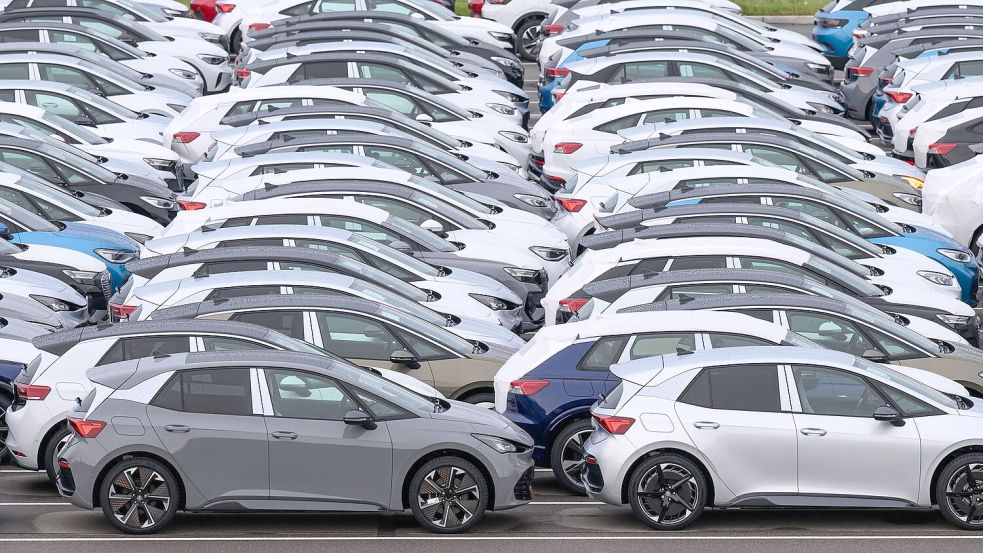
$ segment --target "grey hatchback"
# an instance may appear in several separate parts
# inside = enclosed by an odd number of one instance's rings
[[[87,374],[95,388],[68,418],[74,434],[59,456],[58,488],[73,504],[88,509],[101,508],[111,523],[126,534],[154,533],[168,524],[178,511],[411,511],[420,525],[436,533],[463,533],[479,521],[487,510],[504,510],[531,501],[532,438],[494,411],[459,402],[424,397],[344,362],[310,354],[252,351],[161,355],[93,368]]]

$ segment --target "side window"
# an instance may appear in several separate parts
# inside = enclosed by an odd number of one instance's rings
[[[938,409],[927,403],[910,395],[885,385],[881,384],[879,388],[900,410],[903,415],[909,417],[925,416],[941,414]]]
[[[204,301],[216,299],[227,299],[241,297],[265,295],[280,295],[280,286],[241,286],[243,287],[222,288],[211,291],[206,297]]]
[[[714,78],[728,80],[732,80],[729,74],[722,69],[717,67],[699,63],[681,62],[678,65],[679,77]]]
[[[117,340],[115,344],[111,347],[97,363],[96,366],[100,366],[124,361],[126,360],[124,353],[124,340]]]
[[[20,191],[8,188],[0,188],[0,198],[16,205],[37,215],[47,219],[46,214],[37,209],[32,202],[28,199],[26,195]]]
[[[671,171],[677,169],[694,167],[694,161],[690,160],[682,160],[678,161],[647,161],[638,163],[629,171],[628,175],[634,175],[643,173]]]
[[[7,80],[30,80],[30,75],[28,63],[9,63],[0,65],[0,79]]]
[[[172,410],[195,413],[226,415],[252,415],[250,371],[243,369],[203,369],[199,370],[177,371],[150,404],[155,406]]]
[[[314,3],[315,2],[306,2],[281,10],[279,13],[283,15],[290,16],[297,16],[309,14]]]
[[[73,122],[87,117],[84,111],[71,99],[58,95],[42,92],[27,91],[26,94],[27,103],[44,109],[49,112],[66,118]]]
[[[714,409],[763,412],[781,412],[781,407],[778,368],[772,365],[748,365],[746,366],[712,367],[704,369],[692,382],[679,398],[680,402]]]
[[[769,323],[774,322],[774,318],[773,311],[769,309],[741,309],[739,310],[734,310],[734,312],[746,315]],[[781,293],[787,291],[779,289],[772,288],[768,291],[771,293]],[[713,343],[712,339],[710,343]]]
[[[618,361],[627,339],[625,336],[617,336],[613,337],[603,337],[596,342],[582,360],[578,366],[578,370],[605,372],[609,371],[611,365]]]
[[[868,333],[879,349],[889,355],[892,360],[910,359],[923,357],[925,355],[913,347],[885,334],[873,329],[868,329]]]
[[[372,63],[364,63],[359,65],[358,69],[361,77],[369,79],[376,79],[395,82],[405,84],[413,84],[410,78],[403,72],[391,66]]]
[[[10,30],[6,30],[0,33],[0,41],[5,42],[39,42],[39,31],[34,29],[14,29]],[[58,42],[53,37],[51,42]],[[51,34],[53,31],[49,31]]]
[[[278,164],[262,165],[256,168],[251,174],[251,176],[276,174],[285,173],[291,171],[315,168],[315,163],[284,163]]]
[[[348,78],[348,73],[347,62],[341,61],[336,62],[321,62],[307,63],[303,65],[304,77],[308,79],[333,78]]]
[[[317,3],[313,11],[316,13],[338,12],[345,11],[355,11],[356,9],[355,0],[320,0]]]
[[[689,285],[682,285],[668,286],[659,296],[656,301],[689,299],[696,299],[708,296],[725,295],[733,293],[733,286],[729,284],[693,284]]]
[[[387,245],[393,242],[402,240],[400,237],[377,225],[363,221],[331,216],[321,216],[320,220],[321,226],[346,230]]]
[[[831,209],[824,205],[811,201],[792,198],[771,197],[772,205],[779,207],[783,207],[798,211],[817,218],[823,221],[843,229],[849,230],[849,228],[843,220],[839,217]]]
[[[621,130],[637,126],[639,123],[640,117],[637,113],[610,121],[607,123],[594,127],[596,131],[608,133],[616,133]]]
[[[337,355],[347,358],[388,361],[394,352],[404,349],[403,345],[385,324],[367,318],[331,312],[317,312],[317,318],[324,348]]]
[[[260,271],[265,270],[269,267],[268,262],[260,259],[254,260],[226,261],[209,262],[201,265],[193,274],[196,279],[204,276],[251,271]]]
[[[269,346],[252,341],[228,337],[210,336],[202,336],[203,351],[213,352],[272,349]]]
[[[0,101],[7,102],[16,102],[16,94],[14,90],[0,90]]]
[[[402,3],[391,0],[366,0],[366,9],[373,11],[380,11],[388,13],[393,13],[407,15],[419,12]]]
[[[727,261],[725,256],[689,256],[687,257],[674,257],[669,268],[670,271],[679,270],[714,269],[722,269],[727,267]]]
[[[755,258],[749,257],[740,258],[741,268],[749,269],[768,270],[778,271],[783,273],[801,275],[806,273],[804,269],[801,269],[789,263],[770,259]]]
[[[411,418],[413,415],[401,408],[387,401],[381,399],[360,389],[352,388],[352,392],[359,402],[367,408],[372,416],[379,420],[390,420],[406,418]]]
[[[364,155],[394,166],[404,171],[417,176],[424,177],[429,177],[433,175],[427,166],[421,162],[421,160],[414,155],[403,151],[381,146],[367,146],[364,147]]]
[[[355,198],[358,202],[382,209],[392,215],[403,219],[415,225],[419,225],[428,220],[434,219],[442,223],[445,229],[450,230],[454,226],[449,227],[450,223],[444,218],[429,212],[417,206],[402,201],[386,198],[361,196]]]
[[[629,359],[632,360],[668,354],[674,354],[681,351],[691,352],[695,351],[695,333],[691,332],[676,333],[666,332],[664,333],[638,334],[629,349]]]
[[[650,62],[641,62],[625,63],[609,80],[609,82],[627,82],[647,80],[662,78],[668,76],[668,62],[662,62],[652,61]]]
[[[22,151],[0,150],[0,158],[4,162],[51,182],[58,183],[64,181],[61,177],[44,159],[39,156]]]
[[[677,109],[675,110],[660,110],[644,114],[641,123],[644,124],[659,124],[676,122],[686,120],[690,118],[689,110],[685,109]]]
[[[750,154],[765,160],[776,164],[788,170],[803,174],[809,173],[803,165],[798,158],[786,152],[769,147],[763,146],[744,146],[743,151]]]
[[[454,358],[452,354],[435,344],[408,331],[400,329],[393,329],[401,342],[416,356],[418,360],[425,361]]]
[[[773,346],[774,344],[766,340],[754,337],[748,336],[730,334],[716,333],[709,333],[709,338],[712,348],[717,349],[722,348],[741,347],[764,346]],[[768,314],[770,323],[770,312]]]
[[[230,240],[222,241],[215,246],[216,248],[229,247],[256,246],[276,246],[274,247],[284,246],[284,240],[281,238],[253,238],[255,239]]]
[[[957,63],[946,78],[953,78],[958,77],[962,78],[983,75],[983,60],[972,60]]]
[[[836,369],[804,366],[793,366],[792,371],[803,412],[809,414],[833,416],[871,417],[877,408],[887,404],[878,391],[871,386],[866,380],[857,375]]]
[[[252,112],[256,102],[252,100],[248,101],[244,101],[238,102],[232,106],[226,114],[226,117],[240,115]]]
[[[346,390],[334,380],[323,376],[305,372],[281,369],[265,369],[273,409],[275,417],[335,421],[342,421],[347,411],[360,408],[356,401],[349,396]]]
[[[280,332],[288,336],[298,339],[303,340],[305,335],[304,330],[305,327],[304,322],[303,313],[299,311],[257,311],[255,312],[245,312],[237,313],[231,317],[232,321],[251,323],[266,328]]]
[[[115,38],[119,39],[124,36],[125,33],[123,29],[100,21],[79,19],[73,22],[83,27],[103,33]]]
[[[39,68],[42,80],[47,81],[62,83],[80,88],[87,91],[96,93],[101,92],[92,79],[85,73],[76,69],[62,66],[45,64],[40,64]]]
[[[173,336],[139,337],[123,339],[123,353],[126,360],[129,360],[165,354],[185,353],[190,351],[190,337],[187,335],[171,335]]]
[[[257,217],[255,224],[256,226],[267,225],[301,225],[306,226],[308,223],[308,219],[307,215],[301,214],[282,214],[278,215],[266,215]]]

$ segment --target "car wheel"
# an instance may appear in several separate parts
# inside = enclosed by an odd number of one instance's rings
[[[531,18],[526,20],[516,28],[516,54],[522,59],[526,61],[536,61],[541,47],[542,37],[540,28],[543,18]]]
[[[983,530],[983,454],[972,453],[958,457],[947,464],[940,475],[936,485],[936,496],[940,511],[947,521],[960,528],[968,530]]]
[[[58,456],[61,450],[67,443],[71,436],[72,432],[67,425],[63,424],[52,434],[45,447],[43,461],[47,475],[52,484],[56,483],[58,460]]]
[[[584,453],[583,448],[592,432],[592,425],[589,419],[582,419],[567,425],[554,441],[550,452],[551,466],[557,482],[563,487],[570,491],[581,495],[585,495],[585,489],[579,476],[584,465]]]
[[[116,464],[107,473],[101,483],[99,491],[102,510],[110,522],[122,532],[130,534],[147,534],[156,532],[165,526],[173,519],[180,501],[180,490],[176,478],[169,469],[157,461],[145,458],[132,458]]]
[[[419,525],[433,532],[448,534],[465,532],[477,523],[483,516],[487,507],[488,498],[487,483],[481,472],[471,463],[458,457],[448,456],[431,460],[418,469],[411,480],[409,492],[411,509]]]
[[[658,530],[678,530],[688,527],[702,514],[707,498],[707,484],[702,472],[693,462],[681,456],[670,454],[658,454],[643,462],[632,474],[629,484],[629,500],[633,513],[644,523]]]
[[[495,403],[495,397],[493,392],[480,392],[465,397],[462,401],[475,405],[475,406],[490,409],[494,409]]]
[[[9,430],[5,418],[6,413],[12,402],[12,397],[8,394],[4,392],[0,392],[0,465],[4,464],[7,460],[9,451],[6,445],[6,440]]]

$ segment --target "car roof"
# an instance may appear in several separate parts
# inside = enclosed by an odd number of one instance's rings
[[[160,309],[154,312],[154,320],[171,320],[192,319],[211,314],[232,311],[241,311],[261,309],[339,309],[370,314],[379,314],[384,317],[380,303],[359,298],[329,295],[309,294],[295,295],[291,294],[243,296],[232,298],[223,298]],[[400,312],[402,316],[413,316]]]
[[[628,201],[629,205],[640,210],[666,205],[675,201],[717,195],[793,195],[799,197],[819,200],[853,212],[866,211],[876,215],[876,209],[861,201],[852,201],[838,195],[803,186],[775,183],[777,184],[714,185],[686,190],[676,190],[636,196]]]
[[[315,114],[323,112],[329,112],[341,114],[372,115],[383,117],[389,117],[396,112],[387,109],[373,106],[331,104],[318,104],[293,108],[278,108],[223,117],[221,124],[237,127],[243,126],[249,123],[273,117],[294,115]],[[258,87],[262,89],[266,87]]]
[[[720,282],[750,282],[772,284],[805,289],[811,289],[822,285],[801,275],[768,270],[736,268],[724,268],[720,269],[693,269],[643,273],[598,280],[583,285],[583,291],[589,295],[608,302],[612,302],[631,290],[653,286],[713,281]],[[638,307],[623,308],[623,312],[648,311]]]
[[[671,314],[661,314],[643,313],[601,317],[545,327],[538,332],[544,335],[540,339],[538,335],[532,339],[565,340],[570,341],[594,337],[655,332],[668,332],[684,330],[697,332],[702,331],[713,331],[757,336],[780,344],[788,334],[788,330],[778,325],[736,313],[726,313],[738,317],[717,317],[721,312],[695,311],[683,317]]]
[[[127,270],[133,274],[150,279],[167,268],[222,261],[263,260],[272,261],[315,262],[330,266],[339,266],[352,262],[362,265],[362,263],[335,253],[307,248],[280,246],[233,246],[204,250],[193,250],[187,249],[179,252],[135,260],[126,264]]]
[[[311,194],[322,192],[369,192],[382,193],[402,198],[409,199],[416,194],[431,195],[426,192],[399,182],[395,182],[349,179],[340,179],[338,180],[328,180],[301,182],[289,184],[269,186],[243,194],[242,201],[260,200],[295,195]]]
[[[418,140],[410,138],[359,133],[346,133],[339,135],[331,135],[271,140],[237,147],[233,150],[242,157],[250,157],[260,155],[282,147],[293,147],[298,148],[310,145],[335,144],[359,144],[364,143],[396,146],[417,151],[425,149],[441,152],[435,148]]]

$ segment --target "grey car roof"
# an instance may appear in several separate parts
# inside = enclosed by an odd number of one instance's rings
[[[715,57],[716,52],[727,54],[726,58],[737,58],[749,64],[775,75],[782,75],[789,76],[786,72],[748,55],[741,51],[726,45],[707,42],[701,42],[678,40],[668,40],[666,41],[648,41],[644,43],[644,47],[629,45],[610,45],[588,49],[577,53],[584,59],[591,59],[618,55],[624,53],[658,51],[662,48],[650,48],[654,46],[665,46],[665,50],[672,50],[684,53],[682,49]],[[705,50],[713,51],[715,53],[706,53]]]
[[[806,289],[826,288],[822,284],[800,275],[767,270],[727,268],[725,269],[694,269],[636,274],[594,281],[583,286],[583,291],[591,296],[607,301],[613,301],[631,290],[655,285],[680,284],[711,281],[746,282],[764,283]]]
[[[380,117],[400,116],[392,111],[381,107],[365,106],[342,103],[327,102],[313,105],[290,108],[278,108],[274,107],[261,111],[250,112],[223,117],[221,124],[236,127],[240,127],[258,121],[262,124],[264,119],[275,117],[293,115],[316,114],[326,112],[342,114],[372,115]]]
[[[630,199],[627,204],[638,209],[652,208],[666,205],[672,202],[686,199],[710,196],[718,194],[733,195],[747,194],[756,195],[793,195],[799,197],[820,200],[853,212],[858,212],[858,207],[863,207],[869,205],[859,201],[855,202],[834,194],[807,187],[788,184],[749,184],[745,185],[714,185],[684,190],[676,190],[640,195]],[[876,213],[875,209],[871,206],[867,211]]]
[[[312,137],[292,138],[273,140],[237,147],[233,150],[242,157],[258,156],[276,149],[297,148],[310,145],[317,145],[339,143],[345,144],[352,143],[358,144],[363,143],[380,144],[400,147],[410,149],[430,150],[443,154],[450,155],[430,145],[414,139],[361,133],[351,133],[340,135],[328,135]]]
[[[926,51],[941,49],[965,47],[976,48],[983,48],[983,38],[967,39],[959,39],[953,38],[953,39],[908,46],[891,52],[897,57],[906,58],[916,57],[912,55]]]
[[[974,21],[974,19],[968,19],[964,16],[940,16],[936,17],[913,20],[897,20],[881,22],[875,22],[866,28],[871,35],[888,34],[905,30],[909,27],[918,26],[925,28],[925,26],[940,26],[950,28],[961,28],[960,26],[965,25],[970,26],[983,24],[983,21]]]
[[[306,194],[322,192],[344,192],[348,191],[384,193],[407,199],[412,198],[415,194],[428,195],[401,184],[382,180],[375,180],[344,179],[340,180],[320,180],[299,182],[280,185],[268,185],[263,188],[246,193],[242,197],[242,201],[248,201],[279,197],[294,194]]]
[[[227,334],[268,341],[271,334],[280,334],[267,328],[251,324],[238,322],[205,320],[185,321],[160,321],[154,320],[80,327],[39,336],[31,341],[37,349],[57,355],[63,355],[75,345],[88,340],[136,335],[182,333],[214,333]]]
[[[602,226],[613,229],[635,228],[640,222],[655,218],[718,214],[754,215],[779,217],[795,221],[807,226],[815,228],[874,256],[879,256],[884,252],[880,248],[850,232],[800,211],[778,206],[740,203],[710,203],[670,207],[662,209],[643,209],[599,218],[598,221]]]
[[[862,46],[879,44],[878,48],[882,48],[888,43],[897,40],[905,40],[909,41],[919,38],[937,36],[941,34],[956,37],[983,37],[983,29],[934,28],[929,29],[909,30],[902,30],[889,33],[868,36],[859,40],[859,44]]]
[[[160,309],[154,312],[154,320],[166,320],[193,319],[205,315],[219,312],[249,310],[261,308],[322,309],[342,309],[367,313],[378,313],[381,303],[358,298],[352,298],[341,296],[305,294],[303,295],[261,295],[212,300]]]

